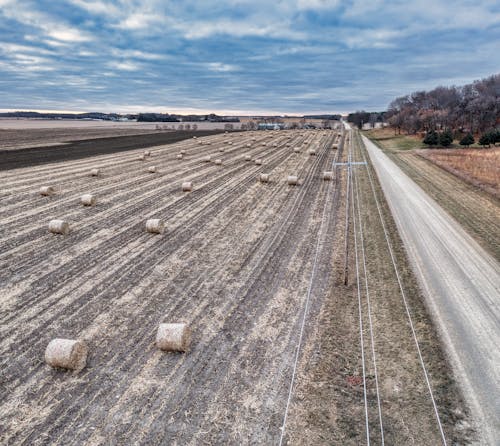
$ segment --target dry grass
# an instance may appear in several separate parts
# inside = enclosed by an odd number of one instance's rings
[[[419,155],[433,162],[444,169],[466,181],[475,185],[499,198],[500,196],[500,148],[493,148],[491,149],[456,149],[419,151]]]
[[[422,142],[422,138],[416,135],[396,134],[392,128],[383,128],[381,129],[375,129],[362,132],[368,137],[373,140],[382,148],[388,150],[407,150],[423,148],[425,147]]]

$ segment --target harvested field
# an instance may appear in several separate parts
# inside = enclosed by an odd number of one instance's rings
[[[0,150],[9,150],[23,148],[45,147],[62,145],[72,141],[133,135],[157,133],[153,129],[137,128],[133,127],[127,128],[108,128],[104,127],[70,128],[21,128],[17,129],[9,128],[2,128],[0,120],[0,139],[1,143]]]
[[[432,150],[418,151],[419,155],[433,162],[447,171],[468,182],[500,198],[500,148],[494,148],[490,149],[464,149]]]
[[[138,162],[143,147],[53,162],[3,170],[0,196],[0,444],[280,444],[366,444],[368,424],[370,438],[378,444],[381,438],[380,417],[388,444],[441,444],[440,434],[389,258],[379,215],[373,207],[373,193],[380,199],[404,280],[446,438],[462,444],[471,436],[464,406],[451,377],[438,340],[423,305],[378,187],[373,191],[363,165],[350,177],[346,168],[333,162],[362,159],[359,146],[331,148],[338,139],[332,131],[290,131],[221,134],[150,146],[151,158]],[[87,366],[79,373],[54,369],[44,363],[44,349],[53,338],[82,339],[88,346]],[[154,343],[160,323],[188,323],[192,336],[188,353],[161,351]],[[47,232],[49,220],[67,220],[72,230],[65,236]],[[144,231],[148,219],[160,219],[166,223],[164,233],[154,234]],[[80,206],[80,196],[90,193],[99,197],[95,206]],[[51,196],[39,195],[40,185],[53,185],[57,192]],[[291,172],[300,179],[300,187],[290,187],[286,182]],[[224,168],[203,160],[208,155],[222,159]],[[261,166],[244,160],[244,154],[263,161]],[[333,181],[323,181],[323,171],[333,170]],[[186,194],[180,185],[192,181],[194,189]],[[270,183],[260,183],[260,173],[270,173]],[[99,176],[88,175],[96,166],[101,169]],[[157,174],[146,172],[149,165],[157,166]],[[371,347],[377,351],[377,374]],[[368,285],[372,299],[370,309],[367,301]],[[300,154],[293,151],[298,145],[305,148]],[[175,158],[184,149],[183,160]]]
[[[72,142],[62,145],[48,146],[37,136],[37,131],[29,130],[23,132],[17,131],[15,132],[22,135],[34,132],[39,144],[35,147],[30,147],[20,143],[22,148],[4,150],[4,143],[0,149],[0,171],[10,169],[38,165],[60,161],[64,161],[80,159],[95,155],[109,154],[119,152],[177,142],[197,136],[203,136],[217,134],[222,131],[181,131],[159,132],[121,137],[111,136],[105,138],[89,139],[82,138],[82,134],[78,132],[72,132]]]

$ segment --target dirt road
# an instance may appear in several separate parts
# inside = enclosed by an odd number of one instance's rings
[[[500,264],[487,253],[446,213],[411,180],[371,141],[363,137],[364,144],[373,163],[416,274],[428,300],[428,304],[439,328],[456,373],[475,413],[483,443],[493,445],[500,437],[500,350],[498,346],[500,338]]]

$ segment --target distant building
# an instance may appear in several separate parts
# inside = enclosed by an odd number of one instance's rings
[[[285,124],[283,123],[259,123],[258,126],[258,130],[281,130],[285,128]]]

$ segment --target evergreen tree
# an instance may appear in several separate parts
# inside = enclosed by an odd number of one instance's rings
[[[444,147],[447,147],[451,145],[453,141],[453,136],[450,130],[448,129],[444,130],[439,136],[439,144]]]
[[[483,147],[487,145],[489,148],[491,143],[490,133],[486,133],[482,135],[479,140],[479,144],[483,146]]]
[[[467,133],[460,141],[460,145],[468,147],[475,142],[473,135],[471,133]]]
[[[438,144],[439,140],[439,139],[438,135],[435,130],[430,130],[426,135],[423,140],[423,143],[430,146],[434,146]]]
[[[491,134],[490,139],[492,144],[493,143],[496,147],[496,144],[500,142],[500,129],[496,129],[491,132]]]

